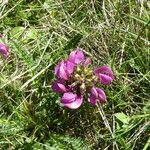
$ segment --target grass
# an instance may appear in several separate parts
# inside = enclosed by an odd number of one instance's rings
[[[10,150],[19,150],[23,149],[27,150],[31,149],[36,150],[64,150],[68,149],[81,150],[95,149],[104,150],[146,150],[150,149],[150,88],[150,48],[150,19],[149,15],[150,7],[150,3],[146,0],[133,1],[129,0],[122,1],[112,0],[103,1],[93,0],[66,0],[62,1],[58,0],[10,0],[0,2],[0,32],[5,35],[5,42],[10,48],[10,57],[6,60],[0,60],[0,66],[0,148]],[[54,68],[57,63],[77,47],[82,47],[87,55],[92,56],[93,62],[95,66],[106,65],[110,65],[113,69],[116,79],[110,87],[104,87],[107,95],[108,103],[102,106],[98,104],[95,108],[86,103],[86,98],[84,104],[79,110],[68,110],[59,105],[59,101],[60,97],[51,90],[51,84],[54,79]]]

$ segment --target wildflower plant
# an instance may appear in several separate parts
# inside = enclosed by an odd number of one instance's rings
[[[104,90],[95,86],[98,83],[105,85],[110,85],[114,79],[114,76],[111,68],[107,66],[102,66],[95,69],[92,65],[91,60],[90,58],[85,56],[81,48],[79,48],[74,51],[71,52],[67,60],[63,60],[60,62],[58,64],[55,68],[55,74],[57,79],[53,82],[52,87],[52,88],[54,92],[62,94],[62,97],[60,101],[62,105],[66,107],[71,109],[75,109],[79,108],[82,104],[83,103],[83,99],[87,94],[88,96],[88,102],[92,105],[96,105],[97,102],[104,103],[106,103],[106,96]]]

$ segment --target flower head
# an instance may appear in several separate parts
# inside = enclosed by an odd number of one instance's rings
[[[6,59],[8,57],[9,53],[9,49],[5,44],[1,43],[0,44],[0,52],[2,56]]]
[[[96,105],[97,102],[104,103],[106,103],[106,97],[105,93],[101,88],[95,87],[97,83],[98,79],[102,84],[109,85],[114,79],[113,73],[110,67],[106,66],[103,66],[98,68],[94,70],[91,61],[92,60],[88,57],[84,56],[83,50],[79,48],[74,51],[71,52],[67,60],[64,60],[59,63],[55,68],[55,74],[57,78],[57,80],[53,83],[52,87],[53,91],[58,93],[63,94],[63,95],[60,101],[62,105],[68,108],[72,109],[76,109],[80,107],[82,105],[83,101],[83,97],[85,97],[89,96],[88,99],[88,103],[89,101],[92,105]]]
[[[111,84],[111,83],[114,79],[113,73],[110,67],[106,66],[101,66],[103,67],[100,67],[96,69],[95,70],[94,72],[96,76],[97,76],[99,80],[102,84],[107,85]]]

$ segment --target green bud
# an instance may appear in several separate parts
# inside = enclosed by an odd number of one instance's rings
[[[94,76],[91,78],[95,81],[98,81],[98,77]]]
[[[79,72],[81,71],[81,69],[78,65],[76,71]]]
[[[85,87],[85,83],[82,83],[80,87],[82,90],[85,90],[86,86]]]
[[[76,82],[74,82],[70,85],[72,86],[76,86],[78,84],[77,80]]]
[[[76,79],[80,79],[80,75],[79,74],[75,74],[74,76]]]
[[[91,77],[90,79],[86,79],[87,83],[88,82],[94,81],[93,80]]]
[[[89,68],[84,68],[84,73],[88,73],[89,72]]]
[[[92,70],[88,70],[90,71],[87,73],[91,75],[93,72]]]

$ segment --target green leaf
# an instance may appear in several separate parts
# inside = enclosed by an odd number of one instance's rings
[[[21,34],[22,36],[25,30],[25,28],[20,26],[16,27],[14,27],[11,31],[11,36],[12,34],[13,38],[17,39],[20,38]]]
[[[37,35],[37,33],[36,29],[33,28],[29,28],[25,33],[26,34],[25,37],[27,40],[32,39],[36,39]]]
[[[124,124],[128,124],[130,119],[128,116],[121,112],[122,113],[117,113],[115,114],[116,118]]]

